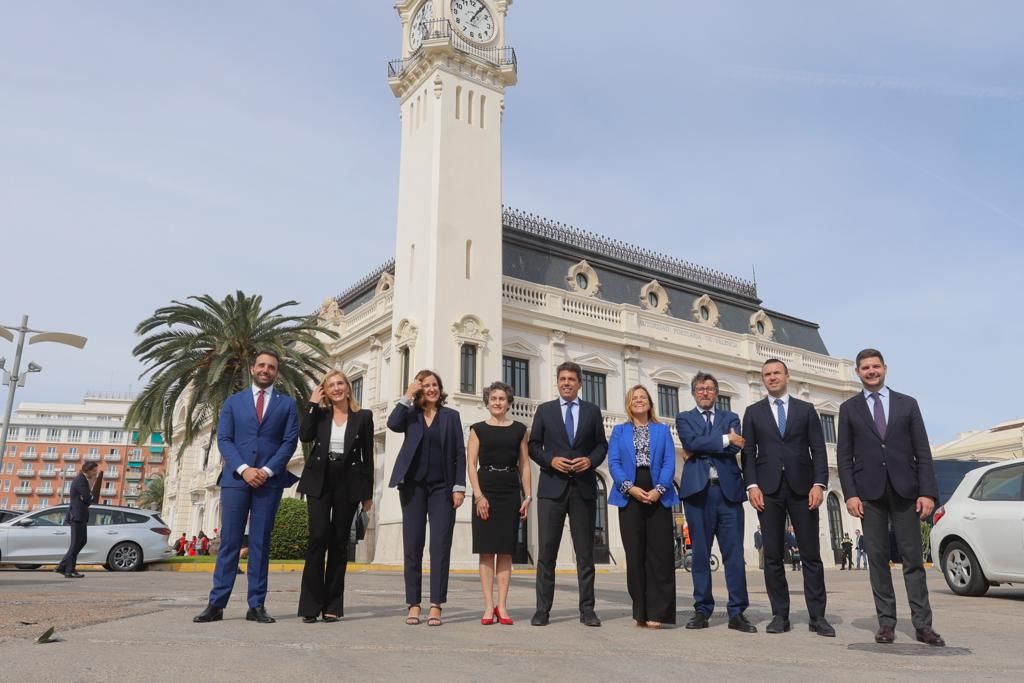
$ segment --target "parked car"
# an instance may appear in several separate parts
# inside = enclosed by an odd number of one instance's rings
[[[112,571],[132,571],[141,569],[144,564],[172,557],[174,552],[168,544],[170,530],[158,514],[147,510],[93,504],[90,508],[88,527],[88,541],[78,557],[78,564],[99,564]],[[54,564],[60,561],[68,549],[70,538],[70,527],[66,525],[68,505],[59,505],[26,514],[0,524],[0,563],[13,564],[21,568],[37,568],[43,564]]]
[[[942,573],[950,589],[959,595],[981,596],[992,586],[1007,583],[1024,582],[1024,460],[996,463],[968,472],[949,500],[935,512],[934,523],[931,533],[931,547],[939,560],[935,565]]]
[[[15,511],[3,509],[0,509],[0,523],[13,519],[24,514],[24,512]]]

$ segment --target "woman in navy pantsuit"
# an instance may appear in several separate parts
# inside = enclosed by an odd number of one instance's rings
[[[407,609],[406,624],[413,625],[420,623],[422,591],[422,560],[428,518],[430,522],[430,611],[427,622],[431,626],[441,626],[441,605],[446,603],[450,555],[456,510],[464,501],[466,468],[464,436],[459,413],[443,405],[447,397],[440,378],[431,370],[421,370],[410,384],[404,397],[395,407],[386,424],[391,431],[406,434],[388,486],[398,488],[403,517],[404,571]]]

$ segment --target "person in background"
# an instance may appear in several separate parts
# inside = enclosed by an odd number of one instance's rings
[[[462,423],[458,412],[444,405],[447,398],[440,376],[430,370],[420,370],[410,384],[404,397],[396,405],[387,421],[388,430],[405,434],[388,486],[398,488],[403,522],[405,596],[408,609],[406,623],[413,626],[420,623],[422,592],[423,554],[428,519],[430,523],[430,609],[427,621],[428,626],[442,626],[442,607],[447,601],[451,547],[457,510],[463,503],[465,495],[466,462]]]
[[[619,507],[620,530],[626,559],[627,588],[633,604],[632,614],[637,627],[661,628],[662,624],[674,624],[676,620],[676,588],[672,546],[673,527],[672,506],[679,502],[673,481],[675,466],[675,450],[669,426],[659,422],[649,392],[640,384],[626,391],[625,406],[628,421],[613,428],[608,448],[608,462],[613,484],[608,500],[609,504]]]
[[[860,529],[854,531],[855,535],[856,563],[856,568],[858,571],[867,567],[867,554],[866,554],[864,538]],[[864,565],[862,568],[862,560]]]
[[[183,532],[180,538],[177,539],[173,547],[175,552],[177,556],[183,556],[187,553],[188,540],[185,532]]]
[[[484,599],[484,611],[481,621],[482,626],[497,623],[512,625],[513,621],[507,610],[507,599],[511,576],[513,554],[517,546],[520,521],[526,518],[531,500],[531,475],[526,426],[510,418],[508,412],[514,400],[512,388],[501,382],[495,382],[483,390],[483,399],[489,413],[488,418],[471,426],[467,451],[468,477],[474,492],[472,526],[473,552],[479,555],[479,570]],[[498,599],[495,607],[493,592],[495,575],[498,583]]]
[[[99,495],[99,488],[102,477],[96,461],[87,461],[83,465],[79,473],[72,482],[69,493],[69,509],[67,522],[71,529],[69,549],[54,570],[68,578],[82,578],[85,576],[76,570],[77,559],[80,552],[87,543],[87,530],[89,515],[89,506]]]
[[[853,543],[848,533],[844,535],[841,542],[841,570],[853,569],[853,562],[852,553]]]
[[[764,569],[764,561],[763,538],[760,526],[758,526],[753,535],[753,539],[754,547],[758,554],[759,561],[758,564],[758,568],[762,570]]]
[[[188,555],[191,557],[195,557],[197,553],[197,544],[198,538],[194,534],[188,546]]]

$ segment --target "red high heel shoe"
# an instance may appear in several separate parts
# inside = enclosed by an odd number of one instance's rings
[[[513,625],[514,622],[511,616],[506,617],[502,617],[497,609],[495,611],[495,618],[497,622],[503,625]]]
[[[492,611],[492,617],[489,619],[486,617],[481,618],[481,625],[491,625],[495,624],[499,622],[499,617],[496,611]]]

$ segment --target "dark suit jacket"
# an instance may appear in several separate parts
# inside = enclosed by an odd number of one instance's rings
[[[812,404],[790,396],[785,435],[780,435],[770,397],[753,403],[745,410],[742,426],[745,443],[743,450],[743,472],[747,487],[756,483],[764,494],[771,495],[778,491],[784,474],[791,491],[799,495],[806,495],[815,483],[828,485],[828,462],[823,433],[819,417]]]
[[[406,435],[396,460],[388,487],[396,487],[402,484],[412,463],[427,426],[421,410],[417,406],[409,407],[400,402],[394,408],[387,421],[388,430]],[[441,430],[442,450],[445,461],[445,482],[451,488],[457,485],[464,487],[466,475],[465,442],[460,414],[452,408],[440,406],[435,417]]]
[[[218,426],[218,446],[223,462],[223,468],[218,483],[221,487],[244,488],[248,486],[236,470],[243,464],[257,468],[268,467],[273,473],[264,486],[271,488],[286,488],[291,486],[299,479],[287,470],[287,464],[294,453],[298,442],[298,418],[295,400],[275,388],[265,408],[262,421],[257,421],[252,389],[246,388],[228,398],[221,411]]]
[[[78,522],[87,522],[89,506],[93,501],[92,492],[87,478],[84,473],[79,473],[72,481],[69,493],[69,509],[68,520]]]
[[[679,497],[683,499],[704,491],[710,481],[710,465],[714,464],[718,472],[720,485],[725,498],[732,502],[744,502],[747,498],[742,474],[735,456],[740,450],[732,445],[722,448],[723,436],[733,430],[737,433],[742,432],[738,415],[730,411],[716,411],[712,428],[707,432],[705,418],[696,406],[693,410],[679,413],[676,418],[677,432],[683,447],[693,458],[686,461],[681,475]]]
[[[845,498],[857,497],[870,501],[884,498],[887,475],[895,492],[905,499],[915,499],[922,496],[938,499],[938,492],[929,443],[920,409],[915,398],[890,390],[885,439],[880,436],[863,392],[859,392],[841,405],[839,415],[837,463],[841,484]]]
[[[576,426],[573,443],[569,443],[561,410],[560,398],[540,404],[535,414],[528,443],[530,457],[541,467],[538,488],[538,498],[558,498],[563,494],[571,477],[575,480],[582,497],[586,499],[596,499],[596,479],[595,470],[606,458],[608,447],[600,406],[580,399]],[[551,463],[555,456],[574,458],[584,456],[590,459],[591,465],[589,469],[579,474],[564,474],[552,468]]]
[[[372,499],[374,470],[373,455],[373,416],[370,410],[364,409],[349,413],[344,440],[344,452],[348,463],[346,477],[350,502]],[[333,420],[333,409],[323,407],[309,402],[302,413],[299,438],[303,443],[313,442],[313,446],[306,460],[297,491],[305,495],[316,497],[324,496],[324,485],[327,477],[328,457]]]

